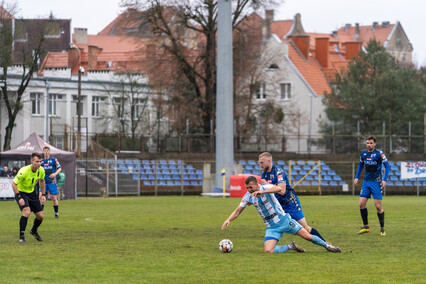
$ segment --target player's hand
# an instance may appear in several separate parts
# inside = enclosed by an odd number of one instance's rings
[[[49,178],[53,178],[52,179],[56,176],[53,172],[49,177]]]
[[[258,197],[262,194],[261,191],[256,191],[251,194],[253,198],[254,197]]]
[[[261,179],[260,182],[260,184],[264,185],[269,183],[264,179]]]
[[[354,185],[356,186],[358,182],[358,179],[354,179]]]
[[[25,204],[25,202],[23,198],[20,198],[18,202],[20,206],[24,206]]]
[[[381,181],[381,189],[385,188],[386,184],[386,181]]]
[[[42,195],[40,198],[40,201],[41,205],[44,205],[46,201],[46,197]]]
[[[226,220],[223,224],[221,228],[221,230],[224,230],[226,226],[229,226],[230,222],[229,220]]]

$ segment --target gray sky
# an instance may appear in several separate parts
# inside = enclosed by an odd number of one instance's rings
[[[296,13],[301,13],[302,21],[305,31],[312,32],[330,33],[338,28],[343,26],[347,23],[365,25],[371,25],[374,21],[378,22],[389,21],[393,24],[400,21],[414,49],[413,60],[417,65],[426,66],[426,38],[423,28],[423,20],[426,16],[426,0],[420,0],[304,0],[286,0],[275,13],[276,20],[292,19]],[[20,10],[18,15],[27,18],[47,17],[51,10],[56,18],[72,19],[72,28],[77,27],[88,28],[89,34],[96,34],[108,24],[122,11],[119,6],[120,0],[16,0]]]

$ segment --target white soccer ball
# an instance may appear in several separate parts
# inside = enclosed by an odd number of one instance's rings
[[[231,240],[228,239],[224,239],[220,241],[219,246],[219,250],[223,253],[230,253],[233,249],[233,244]]]

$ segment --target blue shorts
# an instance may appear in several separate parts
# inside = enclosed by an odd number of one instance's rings
[[[290,214],[291,218],[297,221],[305,217],[304,216],[304,215],[301,207],[299,198],[296,195],[295,197],[294,195],[293,200],[286,204],[285,205],[281,204],[283,209],[285,212]]]
[[[289,234],[296,235],[299,230],[303,227],[293,219],[291,218],[289,214],[285,214],[285,216],[283,220],[274,226],[272,227],[267,227],[266,229],[264,242],[265,241],[273,239],[279,241],[282,237],[283,233]]]
[[[45,185],[46,195],[49,191],[51,195],[57,195],[58,193],[57,185],[53,183],[51,184],[47,184]]]
[[[382,199],[382,190],[380,186],[380,181],[372,181],[364,180],[363,183],[360,194],[360,197],[369,198],[373,195],[373,198],[376,199]]]

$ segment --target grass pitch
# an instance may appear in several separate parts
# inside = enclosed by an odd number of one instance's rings
[[[45,210],[45,219],[39,230],[44,242],[37,242],[29,233],[34,217],[32,213],[27,227],[26,244],[18,244],[20,211],[15,201],[0,201],[1,232],[0,237],[0,283],[54,282],[67,283],[211,283],[221,282],[230,283],[389,283],[425,283],[426,255],[425,243],[426,229],[426,197],[406,196],[386,196],[383,203],[387,236],[380,236],[377,215],[372,201],[368,202],[369,217],[371,232],[364,235],[357,235],[361,222],[358,206],[358,197],[346,196],[300,196],[301,202],[308,223],[315,228],[329,241],[343,249],[342,254],[333,254],[296,236],[285,235],[279,244],[285,244],[294,240],[308,251],[303,254],[292,252],[270,255],[263,253],[263,242],[265,227],[254,207],[249,207],[224,231],[220,230],[222,223],[241,201],[237,198],[169,197],[151,197],[69,200],[60,202],[60,219],[54,219],[52,203],[48,201]],[[234,251],[229,254],[219,253],[218,242],[225,237],[234,242]]]

